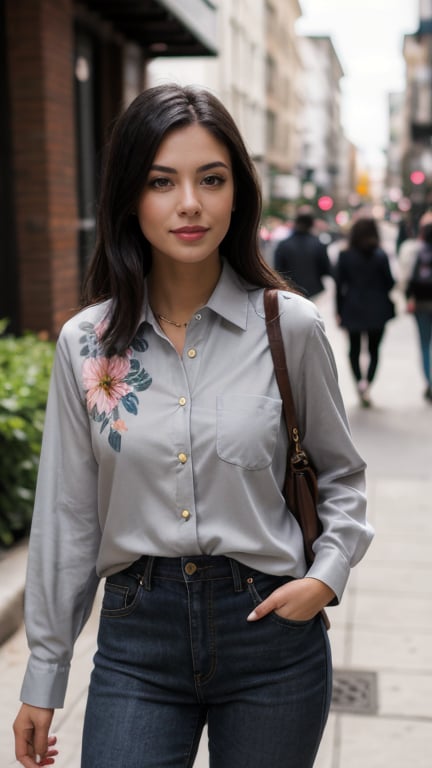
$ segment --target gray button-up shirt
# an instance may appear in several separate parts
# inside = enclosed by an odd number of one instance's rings
[[[281,494],[286,464],[287,434],[266,331],[262,290],[248,285],[226,263],[210,300],[195,314],[187,328],[185,348],[181,357],[159,327],[146,300],[138,332],[125,357],[105,358],[99,340],[108,304],[87,307],[65,325],[59,337],[49,396],[30,545],[26,594],[26,624],[31,654],[22,690],[22,700],[38,706],[59,707],[63,702],[74,642],[91,610],[99,578],[121,570],[144,554],[158,556],[225,555],[269,574],[303,577],[306,572],[301,533]],[[307,574],[328,584],[340,599],[351,567],[364,555],[373,534],[365,519],[364,462],[353,447],[339,389],[333,356],[315,305],[298,295],[280,292],[281,325],[303,444],[313,460],[319,478],[319,513],[324,530],[316,545],[316,559]]]

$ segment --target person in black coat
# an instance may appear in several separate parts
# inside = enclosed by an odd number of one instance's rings
[[[383,336],[386,323],[394,316],[394,306],[388,295],[395,283],[390,268],[388,256],[380,246],[379,234],[376,222],[371,218],[361,218],[354,223],[350,232],[348,248],[340,253],[336,271],[336,295],[339,324],[348,331],[350,344],[349,358],[362,405],[366,407],[370,405],[369,388],[375,376],[379,358],[379,349]],[[362,373],[360,356],[363,338],[367,338],[367,344],[369,360],[365,374]]]
[[[274,265],[276,270],[287,280],[294,283],[308,298],[312,298],[324,290],[322,279],[323,275],[331,275],[332,271],[326,247],[311,231],[314,223],[313,217],[307,213],[299,213],[296,218],[293,232],[290,236],[279,243],[275,252]]]

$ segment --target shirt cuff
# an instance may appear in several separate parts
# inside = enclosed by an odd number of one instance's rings
[[[341,599],[350,574],[350,566],[339,550],[329,547],[321,547],[317,553],[314,561],[306,574],[306,577],[314,578],[323,582],[333,590],[336,596],[334,600],[331,601],[330,605],[337,605]]]
[[[70,664],[54,664],[43,662],[31,657],[28,663],[24,678],[23,684],[21,689],[20,700],[24,703],[34,706],[54,709],[63,708],[69,674]]]

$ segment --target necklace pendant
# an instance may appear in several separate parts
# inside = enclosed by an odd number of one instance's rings
[[[165,322],[178,328],[187,327],[189,323],[188,322],[182,323],[167,318],[161,314],[157,313],[157,319],[163,322]]]

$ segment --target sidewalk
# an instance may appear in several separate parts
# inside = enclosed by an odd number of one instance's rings
[[[335,669],[335,691],[333,707],[315,768],[430,768],[432,749],[432,471],[432,406],[422,399],[423,383],[420,374],[417,339],[412,318],[401,315],[389,324],[383,344],[377,380],[372,392],[374,407],[369,410],[360,410],[347,362],[345,334],[334,325],[331,290],[319,302],[336,357],[342,390],[356,444],[368,463],[369,517],[376,530],[376,537],[365,559],[353,572],[341,606],[329,610],[332,626],[330,633]],[[95,611],[77,644],[65,709],[56,713],[54,730],[59,737],[61,756],[56,764],[61,768],[79,768],[79,744],[86,689],[94,646],[97,618]],[[14,765],[11,726],[18,705],[19,688],[26,659],[25,638],[22,627],[0,647],[0,765]],[[0,561],[0,628],[11,620],[19,626],[25,563],[25,548],[21,547]],[[196,768],[207,768],[206,748],[203,739]]]

